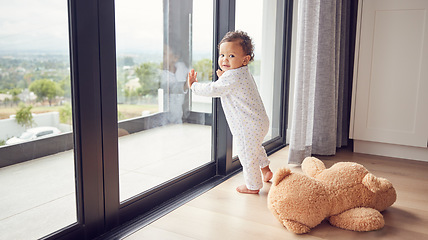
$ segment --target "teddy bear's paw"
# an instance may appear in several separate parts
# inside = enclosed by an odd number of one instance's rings
[[[381,213],[375,209],[369,208],[354,208],[337,215],[329,217],[329,220],[331,224],[337,227],[344,229],[356,231],[371,231],[380,229],[384,227],[384,219]]]
[[[294,233],[299,234],[308,233],[310,230],[311,229],[307,226],[298,222],[291,220],[283,220],[283,225],[290,231]]]

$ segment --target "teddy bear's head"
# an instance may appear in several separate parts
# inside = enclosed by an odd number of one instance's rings
[[[284,167],[275,173],[268,196],[268,207],[277,219],[289,230],[296,233],[307,233],[327,217],[333,225],[343,228],[358,231],[368,231],[383,228],[384,220],[380,213],[396,201],[396,193],[391,183],[386,179],[376,177],[360,164],[349,162],[340,162],[327,169],[321,160],[311,157],[304,160],[302,164],[302,170],[306,174],[294,173]]]
[[[391,182],[384,178],[377,177],[370,173],[367,173],[365,177],[363,178],[362,182],[364,186],[366,186],[369,191],[373,193],[369,199],[368,197],[368,205],[373,208],[379,211],[383,211],[390,206],[396,201],[396,192]]]

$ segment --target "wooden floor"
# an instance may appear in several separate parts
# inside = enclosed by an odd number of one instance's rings
[[[356,232],[344,230],[331,226],[328,222],[324,221],[307,234],[297,235],[287,231],[274,217],[267,208],[266,202],[270,184],[266,184],[259,195],[246,195],[237,193],[234,189],[243,182],[242,172],[211,190],[144,228],[127,237],[126,240],[141,239],[172,239],[176,240],[187,239],[210,240],[243,239],[247,240],[274,239],[386,239],[410,239],[415,240],[428,239],[428,162],[422,162],[382,157],[353,153],[347,150],[341,150],[333,157],[320,157],[328,167],[339,161],[351,161],[361,163],[376,176],[387,178],[392,182],[397,192],[397,201],[383,213],[386,225],[382,230],[367,232]],[[301,172],[300,167],[293,165],[287,166],[288,149],[286,148],[270,156],[271,162],[271,167],[274,171],[282,167],[289,167],[292,171]]]

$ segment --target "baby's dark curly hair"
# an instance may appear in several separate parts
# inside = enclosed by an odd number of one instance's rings
[[[247,33],[239,30],[235,30],[237,31],[231,31],[225,34],[225,35],[218,45],[218,48],[220,48],[220,45],[225,42],[230,42],[239,41],[242,47],[245,54],[251,56],[250,61],[254,61],[254,48],[251,37],[249,37]]]

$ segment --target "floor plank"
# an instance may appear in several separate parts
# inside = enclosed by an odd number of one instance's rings
[[[127,240],[140,239],[236,239],[363,239],[428,239],[428,178],[428,162],[413,161],[353,153],[348,150],[340,150],[335,156],[319,157],[328,167],[339,161],[351,161],[361,163],[376,176],[390,179],[397,191],[397,200],[395,204],[383,212],[386,224],[382,230],[362,233],[344,230],[331,226],[327,221],[323,221],[320,225],[314,228],[310,233],[302,235],[296,235],[286,230],[273,216],[267,208],[267,194],[270,188],[270,183],[266,184],[259,195],[250,195],[240,194],[235,191],[235,187],[243,183],[242,172],[199,197],[191,201],[167,215],[126,238]],[[296,172],[301,172],[300,166],[287,164],[288,149],[284,148],[271,156],[271,168],[275,171],[282,167],[287,167]]]

